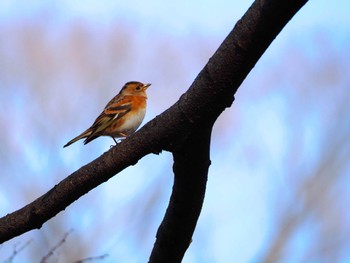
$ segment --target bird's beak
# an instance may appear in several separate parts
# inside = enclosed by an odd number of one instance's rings
[[[145,90],[150,86],[152,85],[149,83],[146,84],[145,83],[143,87],[144,89]]]

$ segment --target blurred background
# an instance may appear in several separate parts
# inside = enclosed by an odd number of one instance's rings
[[[222,114],[215,125],[212,140],[210,173],[204,205],[194,236],[183,262],[350,262],[350,214],[347,206],[350,199],[350,73],[350,31],[349,0],[333,2],[321,0],[309,2],[290,22],[272,44],[239,89],[234,104]],[[1,0],[0,5],[0,166],[0,217],[17,210],[46,192],[72,172],[99,156],[115,143],[109,138],[100,138],[85,146],[80,141],[63,150],[64,144],[90,126],[106,104],[128,80],[151,82],[145,123],[172,105],[187,89],[202,68],[250,5],[252,1],[138,1],[67,1],[29,1]],[[171,154],[164,152],[158,156],[151,154],[81,198],[42,227],[0,245],[0,262],[38,262],[54,250],[46,262],[72,262],[87,258],[92,262],[146,262],[154,243],[156,231],[162,219],[169,200],[173,179]]]

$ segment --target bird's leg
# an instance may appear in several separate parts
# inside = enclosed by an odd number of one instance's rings
[[[114,141],[116,145],[111,145],[110,148],[111,148],[117,145],[118,143],[112,135],[111,137]]]
[[[120,134],[120,135],[126,137],[124,138],[119,138],[120,141],[127,138],[127,134],[121,133]],[[117,146],[118,143],[116,139],[112,136],[111,137],[114,141],[116,144]],[[112,144],[110,148],[114,147],[113,146]]]

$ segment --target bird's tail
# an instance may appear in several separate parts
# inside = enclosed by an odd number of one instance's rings
[[[92,132],[91,129],[88,129],[78,136],[74,138],[64,145],[63,147],[66,147],[81,139],[86,138],[90,136]]]

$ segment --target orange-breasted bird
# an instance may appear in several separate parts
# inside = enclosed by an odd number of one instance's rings
[[[90,128],[89,128],[78,136],[73,139],[62,147],[65,147],[85,137],[84,144],[86,144],[100,136],[111,136],[116,143],[115,138],[127,137],[129,135],[135,132],[142,122],[146,112],[146,102],[147,98],[146,91],[151,84],[145,84],[136,81],[132,81],[126,83],[121,90],[106,106],[101,114],[97,118]]]

